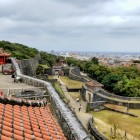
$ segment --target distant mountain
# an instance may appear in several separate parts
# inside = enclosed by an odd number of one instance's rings
[[[39,52],[37,49],[33,48],[31,48],[22,44],[17,43],[13,43],[6,41],[0,41],[0,48],[3,48],[6,52],[11,53],[12,58],[13,57],[16,57],[18,59],[27,59],[35,57]]]

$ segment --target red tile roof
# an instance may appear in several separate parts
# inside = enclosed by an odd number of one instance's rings
[[[66,140],[66,139],[61,129],[58,124],[55,120],[48,106],[44,107],[35,107],[19,106],[17,105],[13,106],[9,104],[4,104],[0,103],[0,139],[3,140],[47,140]]]
[[[1,91],[0,90],[0,99],[4,100],[4,99],[8,100],[11,105],[13,100],[14,101],[17,102],[18,105],[20,105],[18,103],[25,103],[23,104],[27,103],[31,106],[34,104],[38,105],[36,106],[40,106],[43,105],[41,106],[46,105],[46,101],[42,99],[38,100],[32,100],[21,98],[13,98],[12,96],[12,98],[8,96],[7,97],[3,95],[3,91]],[[1,93],[2,92],[2,95]]]
[[[90,81],[89,81],[85,83],[87,86],[96,87],[102,87],[103,85],[98,82],[94,80]]]

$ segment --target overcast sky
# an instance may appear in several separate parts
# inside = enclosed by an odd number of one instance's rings
[[[140,0],[0,0],[0,40],[4,40],[21,43],[38,49],[48,51],[52,50],[57,51],[92,51],[96,52],[98,51],[107,52],[111,51],[124,52],[140,52]]]

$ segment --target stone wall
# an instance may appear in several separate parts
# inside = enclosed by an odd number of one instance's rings
[[[26,75],[35,76],[36,74],[36,70],[39,64],[39,61],[40,57],[38,54],[37,56],[31,59],[26,59],[19,61],[19,66],[22,73]]]
[[[93,124],[93,120],[92,117],[89,121],[88,126],[89,132],[94,136],[96,140],[107,140],[107,138],[106,138],[98,132],[98,131]]]
[[[81,76],[79,67],[74,67],[76,68],[71,69],[71,72],[76,75],[79,76]]]
[[[128,97],[120,96],[113,94],[112,94],[108,92],[103,89],[101,89],[100,92],[101,93],[106,96],[109,97],[117,98],[118,99],[122,99],[120,100],[124,99],[122,100],[132,101],[130,100],[136,101],[140,101],[140,97]]]
[[[67,68],[62,69],[64,70],[65,75],[69,76],[69,72],[70,68],[69,67]]]
[[[87,91],[92,92],[93,94],[93,102],[103,101],[107,103],[112,104],[123,106],[130,107],[128,108],[135,109],[140,109],[140,103],[136,103],[134,99],[133,101],[135,102],[133,103],[131,102],[130,104],[130,99],[128,100],[125,99],[124,101],[125,96],[124,98],[116,98],[116,97],[115,95],[114,100],[109,98],[112,97],[111,94],[109,94],[103,93],[99,91],[100,92],[96,92],[94,93],[91,89],[87,88],[84,84],[82,87],[81,95],[83,99],[83,100],[87,101],[86,97]],[[94,103],[93,106],[91,102],[90,109],[94,109]],[[132,97],[131,100],[133,99]],[[102,95],[104,96],[101,96]]]
[[[70,68],[69,73],[69,78],[75,80],[85,82],[87,82],[87,80],[84,76],[80,76],[82,75],[78,72],[81,70],[77,67],[75,68]]]
[[[90,105],[88,105],[90,110],[99,109],[103,109],[105,107],[103,107],[106,102],[107,101],[95,101],[97,102],[87,103]]]
[[[86,101],[86,90],[82,85],[81,96],[84,101]]]
[[[132,109],[140,109],[140,103],[132,103],[120,101],[113,100],[105,97],[106,96],[102,97],[97,93],[96,93],[94,94],[93,95],[93,100],[94,102],[99,101],[104,101],[110,104],[121,105],[119,106],[124,106],[128,107]]]

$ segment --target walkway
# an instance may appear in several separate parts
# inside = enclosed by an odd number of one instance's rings
[[[22,83],[18,82],[19,83],[14,82],[14,78],[11,78],[11,75],[3,75],[1,72],[0,75],[0,91],[1,89],[4,93],[5,94],[9,93],[10,92],[10,94],[15,95],[13,94],[19,92],[24,89],[37,90],[38,92],[39,87],[36,87]],[[9,90],[10,88],[10,91]]]
[[[89,118],[93,116],[88,113],[84,113],[86,112],[86,102],[82,101],[78,102],[72,98],[70,94],[68,93],[67,88],[65,83],[63,83],[60,77],[61,76],[57,77],[59,76],[56,76],[53,78],[57,79],[61,86],[61,88],[67,99],[69,99],[70,103],[69,104],[71,108],[76,114],[76,115],[85,128],[87,129],[87,126]],[[81,109],[79,112],[80,103],[81,105]]]

